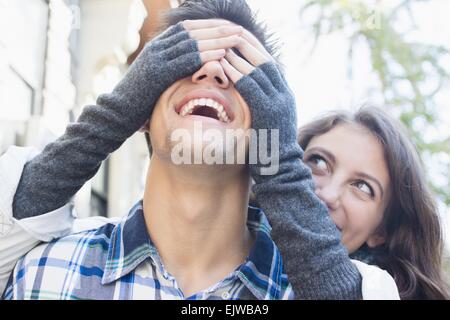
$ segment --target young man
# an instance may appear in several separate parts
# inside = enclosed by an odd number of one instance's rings
[[[248,210],[249,172],[245,166],[176,166],[171,162],[169,136],[174,130],[182,128],[193,134],[193,118],[217,130],[256,128],[279,128],[281,144],[279,181],[287,181],[282,187],[258,175],[261,169],[258,165],[249,166],[260,190],[273,191],[279,205],[287,192],[306,190],[299,179],[307,178],[308,171],[298,167],[301,151],[296,144],[295,105],[292,96],[278,70],[251,35],[222,21],[189,21],[184,23],[184,28],[175,22],[187,19],[183,13],[194,14],[190,19],[223,18],[231,20],[250,30],[264,43],[264,32],[253,23],[247,5],[239,1],[188,1],[186,6],[174,11],[169,20],[173,26],[146,47],[140,57],[113,93],[99,97],[99,105],[86,108],[77,124],[70,126],[63,137],[26,165],[14,201],[14,215],[26,229],[39,215],[62,206],[97,169],[100,162],[148,119],[150,111],[158,99],[150,125],[154,153],[148,175],[143,203],[138,203],[120,224],[111,224],[62,239],[34,250],[18,263],[6,293],[5,298],[140,298],[180,298],[191,296],[198,298],[271,298],[278,299],[292,297],[290,287],[282,270],[279,254],[268,235],[267,226],[260,211]],[[319,211],[319,222],[304,233],[295,219],[307,219],[315,214],[310,202],[298,208],[283,208],[282,212],[300,213],[293,220],[284,216],[275,225],[278,231],[294,234],[301,241],[294,251],[302,254],[289,259],[301,298],[356,298],[360,296],[361,279],[354,266],[347,264],[337,233],[325,210]],[[176,108],[190,99],[214,99],[224,106],[227,116],[218,121],[207,118],[183,117]],[[318,254],[317,262],[324,252],[328,262],[310,268],[314,253]],[[242,59],[228,51],[224,60],[224,49],[236,47],[247,60]],[[311,242],[320,244],[321,251],[312,252]],[[58,185],[51,185],[58,174],[68,179],[57,179]],[[213,16],[204,15],[205,5],[217,10],[205,10]],[[303,267],[294,258],[307,263]],[[266,207],[273,212],[271,204],[266,202]],[[68,150],[73,153],[67,161]]]
[[[250,129],[251,115],[247,105],[224,74],[219,62],[220,54],[213,50],[236,46],[235,36],[241,28],[219,21],[208,21],[206,26],[200,21],[196,23],[172,26],[145,48],[125,79],[112,94],[99,98],[99,107],[92,106],[90,116],[107,117],[113,116],[108,104],[128,105],[132,112],[138,113],[135,103],[147,107],[154,101],[142,101],[146,95],[157,98],[150,125],[153,153],[148,172],[143,201],[135,205],[124,219],[118,224],[109,223],[99,228],[69,236],[37,247],[20,260],[13,273],[10,285],[5,292],[5,299],[49,298],[102,299],[170,299],[185,298],[208,299],[292,299],[292,291],[283,272],[280,255],[269,236],[267,222],[262,212],[248,206],[250,175],[245,165],[174,165],[171,158],[172,144],[170,137],[175,130],[186,129],[193,135],[193,122],[201,122],[204,127],[220,130],[233,129]],[[224,106],[229,123],[204,116],[182,116],[177,108],[195,99],[210,99]],[[83,121],[89,114],[85,111],[77,123],[67,129],[66,135],[52,146],[56,152],[49,157],[54,160],[58,150],[72,138],[85,135],[89,121]],[[176,75],[177,80],[160,94],[155,88],[155,80],[173,72],[183,67],[190,76]],[[204,40],[205,28],[215,28],[218,36],[228,33],[214,41]],[[143,124],[145,110],[132,130]],[[126,97],[135,101],[122,101],[122,90],[127,90]],[[193,44],[198,32],[198,52]],[[120,127],[113,126],[110,132],[120,131]],[[97,151],[104,148],[99,140]],[[169,60],[165,65],[157,58]],[[41,160],[35,158],[29,166]],[[191,40],[185,28],[193,35]],[[142,91],[132,96],[130,92]],[[72,135],[70,131],[80,131]],[[66,183],[74,184],[72,179]]]

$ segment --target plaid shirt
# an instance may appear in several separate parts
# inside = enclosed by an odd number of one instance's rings
[[[99,228],[74,234],[36,247],[18,262],[11,276],[3,297],[5,299],[221,299],[293,299],[293,291],[283,270],[281,255],[270,237],[270,225],[261,210],[249,206],[247,223],[249,230],[255,234],[255,241],[246,261],[218,283],[189,297],[184,296],[174,277],[166,271],[155,247],[152,243],[147,231],[143,213],[142,200],[131,209],[129,214],[116,224],[108,223]]]

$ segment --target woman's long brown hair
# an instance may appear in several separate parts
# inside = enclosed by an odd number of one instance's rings
[[[300,128],[298,138],[300,146],[305,150],[312,138],[324,134],[336,126],[347,123],[360,125],[366,128],[379,140],[383,147],[385,159],[389,170],[391,195],[380,226],[385,238],[385,243],[375,248],[372,252],[378,265],[390,273],[395,280],[402,299],[449,299],[447,287],[442,275],[443,235],[435,201],[426,181],[422,164],[417,151],[407,135],[403,125],[389,116],[379,108],[373,107],[364,107],[353,113],[342,111],[334,112],[320,118]]]

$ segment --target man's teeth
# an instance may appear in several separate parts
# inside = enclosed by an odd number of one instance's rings
[[[224,108],[221,104],[214,100],[209,98],[201,98],[197,99],[192,99],[181,108],[179,115],[184,116],[192,114],[196,107],[207,106],[212,108],[216,110],[217,111],[217,115],[220,121],[228,123],[230,122],[230,120]]]

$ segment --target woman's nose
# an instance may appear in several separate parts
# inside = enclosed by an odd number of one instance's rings
[[[340,196],[341,192],[340,188],[337,184],[331,183],[327,183],[329,184],[319,186],[318,184],[316,187],[315,192],[320,199],[326,204],[329,210],[336,210],[340,205]]]
[[[228,78],[225,73],[221,65],[218,61],[209,61],[202,66],[199,70],[192,75],[192,82],[200,84],[205,83],[211,84],[225,89],[229,87],[230,83]]]

